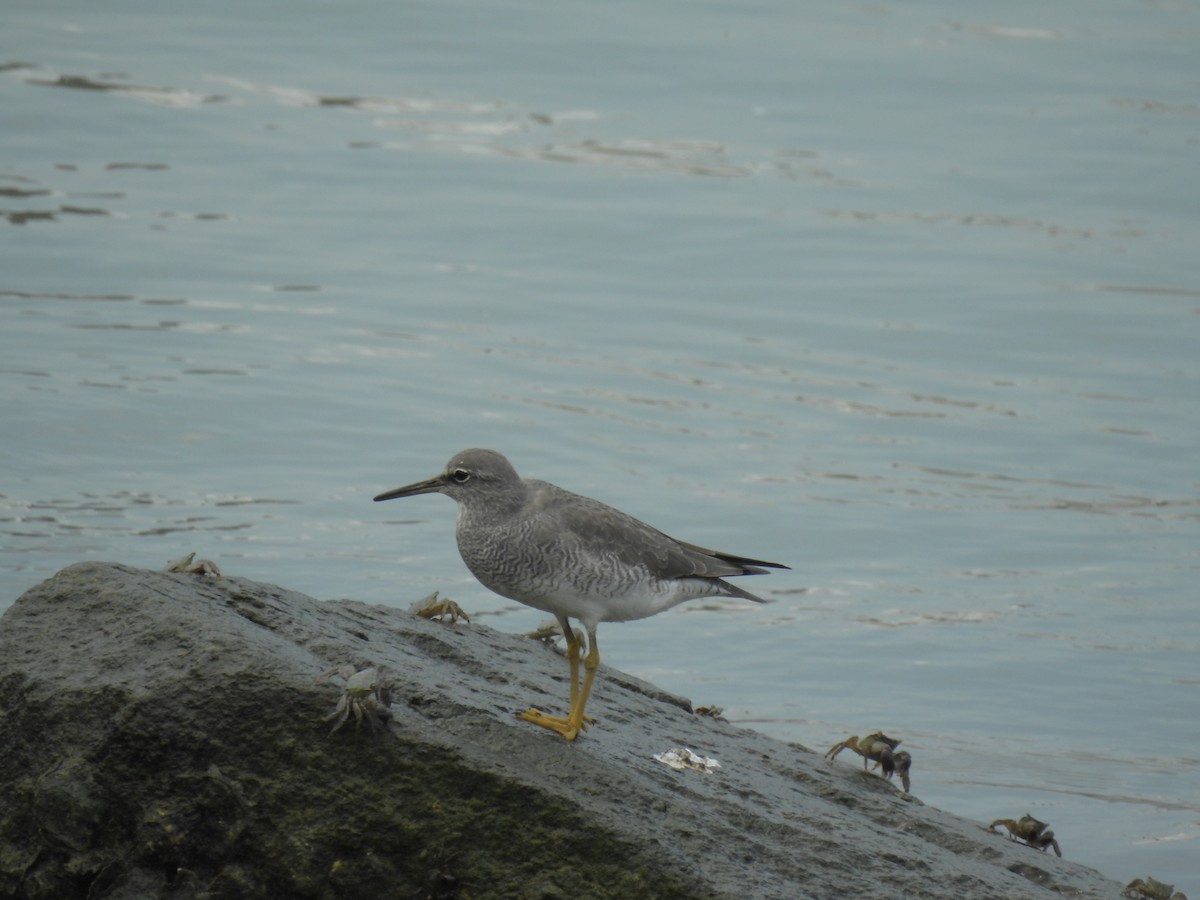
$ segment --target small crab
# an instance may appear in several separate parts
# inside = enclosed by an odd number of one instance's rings
[[[1047,824],[1038,820],[1027,813],[1019,820],[1015,821],[1011,819],[996,819],[988,826],[989,830],[995,830],[997,826],[1002,825],[1008,830],[1010,839],[1018,841],[1036,849],[1045,852],[1049,846],[1053,848],[1057,856],[1062,857],[1061,850],[1055,838],[1053,831],[1048,828]]]
[[[540,641],[558,650],[558,641],[565,637],[561,626],[556,620],[548,619],[539,624],[537,628],[524,635],[529,638]],[[576,641],[581,647],[586,647],[587,641],[582,629],[575,627],[572,631]]]
[[[835,745],[825,754],[825,758],[831,762],[843,749],[849,749],[863,757],[864,772],[868,767],[868,762],[874,762],[882,771],[883,777],[890,780],[894,774],[899,774],[904,792],[908,794],[910,786],[909,772],[912,764],[911,755],[905,751],[894,750],[902,741],[887,736],[881,732],[877,732],[860,739],[856,736],[851,736]]]
[[[1122,896],[1134,900],[1188,900],[1185,894],[1174,891],[1174,885],[1161,882],[1148,875],[1145,879],[1136,878],[1123,888]]]
[[[391,690],[377,668],[371,667],[356,671],[353,665],[344,664],[323,672],[318,678],[339,677],[344,683],[342,695],[331,712],[323,717],[323,721],[333,721],[330,734],[339,730],[352,713],[355,719],[356,731],[365,717],[373,730],[383,727],[391,717]]]
[[[221,577],[220,571],[216,564],[209,560],[194,560],[196,554],[192,552],[167,564],[164,571],[171,573],[197,574],[208,577],[217,578]]]
[[[449,616],[449,624],[455,624],[460,617],[469,623],[471,618],[456,602],[449,598],[438,599],[438,591],[435,591],[421,600],[415,602],[409,607],[409,612],[424,618],[444,622]]]
[[[724,708],[715,706],[700,706],[695,708],[691,711],[696,715],[713,718],[719,721],[728,721],[723,717]]]

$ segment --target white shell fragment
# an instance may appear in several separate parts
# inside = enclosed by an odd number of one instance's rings
[[[719,768],[720,764],[717,759],[701,756],[686,748],[680,748],[670,750],[654,755],[654,759],[677,770],[683,770],[687,769],[710,773]]]

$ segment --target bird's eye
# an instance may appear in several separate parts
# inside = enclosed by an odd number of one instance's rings
[[[459,484],[463,484],[470,480],[471,476],[471,473],[461,468],[453,471],[451,476],[454,481]]]

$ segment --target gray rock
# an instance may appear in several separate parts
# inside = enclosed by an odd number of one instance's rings
[[[918,803],[848,759],[831,765],[812,751],[691,712],[688,702],[603,666],[588,710],[598,721],[573,744],[513,716],[531,703],[556,710],[565,706],[565,661],[554,649],[473,623],[441,624],[392,608],[347,601],[322,602],[273,585],[88,562],[73,565],[25,593],[0,622],[0,897],[27,898],[591,898],[954,898],[1118,897],[1121,887],[1088,868],[1021,846],[974,823]],[[381,731],[349,722],[334,734],[324,719],[341,693],[321,672],[346,664],[380,667],[391,680],[393,717]],[[675,771],[652,759],[654,754],[679,746],[720,760],[717,772]]]

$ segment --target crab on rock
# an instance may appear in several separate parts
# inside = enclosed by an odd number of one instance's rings
[[[178,559],[168,563],[164,571],[171,573],[198,574],[206,577],[221,578],[220,570],[214,562],[205,559],[195,560],[195,552],[191,552]]]
[[[471,618],[456,602],[447,597],[439,598],[437,590],[411,605],[409,611],[422,618],[444,622],[449,618],[449,624],[455,624],[460,617],[469,623]]]
[[[322,721],[333,721],[330,733],[337,732],[353,714],[357,730],[365,718],[373,730],[384,727],[391,716],[391,690],[377,668],[371,667],[356,672],[353,665],[345,664],[330,669],[321,674],[320,678],[337,676],[344,682],[343,691],[334,709]]]
[[[1017,841],[1044,852],[1052,846],[1057,856],[1062,857],[1061,850],[1055,838],[1054,833],[1046,824],[1026,813],[1020,820],[1004,819],[996,819],[989,826],[989,830],[995,830],[997,826],[1003,825],[1009,833],[1010,839]]]
[[[912,764],[911,755],[905,751],[894,750],[902,741],[887,736],[881,732],[877,732],[860,739],[856,736],[852,736],[834,745],[824,756],[830,762],[844,749],[852,750],[863,758],[864,772],[868,767],[868,762],[874,762],[881,769],[883,777],[890,780],[894,774],[898,774],[905,793],[909,793],[910,783],[909,772]]]

